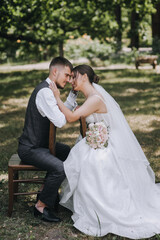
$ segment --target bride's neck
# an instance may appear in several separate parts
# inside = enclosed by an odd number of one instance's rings
[[[82,92],[86,98],[90,97],[92,95],[96,92],[95,88],[90,84],[88,84],[84,86],[82,90]]]

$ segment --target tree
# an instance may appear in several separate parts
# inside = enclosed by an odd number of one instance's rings
[[[138,49],[139,47],[139,33],[141,30],[140,24],[146,14],[151,14],[155,11],[154,4],[154,0],[142,0],[144,1],[138,0],[126,0],[126,6],[129,10],[130,20],[131,25],[131,29],[129,35],[131,39],[131,44],[130,44],[132,48],[135,47]]]
[[[45,39],[45,28],[43,20],[44,16],[44,12],[43,5],[40,0],[34,1],[36,0],[26,0],[24,5],[24,0],[15,0],[11,1],[7,0],[0,1],[0,18],[1,23],[0,28],[0,37],[6,44],[3,48],[10,47],[15,50],[15,54],[17,49],[24,49],[24,55],[33,51],[38,51],[41,46],[45,47],[49,44],[54,44],[54,39],[51,40],[48,35]]]
[[[78,1],[70,0],[54,0],[56,1],[48,0],[26,0],[24,5],[24,0],[5,0],[0,2],[1,6],[0,14],[1,14],[0,38],[5,39],[13,43],[18,42],[25,45],[25,48],[30,48],[35,44],[40,47],[44,49],[52,45],[59,44],[59,53],[62,57],[63,53],[63,44],[66,39],[68,39],[70,35],[77,37],[85,33],[89,34],[93,38],[97,37],[101,40],[105,41],[106,37],[112,36],[113,30],[115,28],[114,19],[109,13],[108,6],[111,6],[111,0],[106,1],[95,0],[97,1],[89,0],[76,0]]]
[[[122,44],[122,27],[121,12],[121,6],[120,4],[116,4],[115,7],[115,15],[118,26],[118,29],[117,29],[115,37],[117,42],[118,48],[117,50],[121,50]]]
[[[138,49],[139,47],[139,31],[140,21],[140,17],[139,13],[136,12],[136,9],[133,9],[131,13],[131,46],[132,48],[135,47]]]
[[[155,9],[156,9],[155,13],[152,14],[152,39],[153,39],[152,43],[152,47],[153,53],[160,53],[160,26],[159,28],[160,24],[160,1],[155,1]]]
[[[121,49],[121,43],[123,27],[121,16],[121,10],[122,6],[128,9],[130,15],[132,20],[131,23],[131,29],[130,34],[132,47],[139,47],[139,39],[140,23],[147,12],[153,13],[154,8],[152,3],[159,0],[103,0],[50,0],[4,0],[0,2],[0,19],[1,23],[0,28],[0,49],[10,49],[11,54],[16,56],[17,48],[21,53],[23,49],[24,56],[25,56],[31,53],[36,53],[37,58],[42,56],[42,58],[52,54],[57,50],[54,48],[58,46],[59,55],[64,56],[63,47],[64,42],[72,36],[72,37],[76,38],[86,33],[91,36],[92,39],[97,38],[102,42],[106,42],[113,38],[117,44],[117,50]]]
[[[156,11],[153,15],[152,13],[152,37],[155,38],[159,38],[160,40],[160,3],[158,3],[155,5]]]

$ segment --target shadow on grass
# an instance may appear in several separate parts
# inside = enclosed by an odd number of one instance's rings
[[[23,127],[25,113],[25,109],[20,100],[23,98],[27,102],[31,92],[37,84],[47,77],[48,71],[35,71],[23,72],[0,73],[0,97],[1,101],[0,108],[1,115],[0,122],[0,172],[7,175],[7,167],[10,156],[17,151],[17,139],[21,134]],[[101,79],[100,84],[117,100],[126,116],[140,117],[139,118],[141,122],[141,116],[146,115],[147,117],[154,116],[156,117],[160,115],[160,86],[159,75],[156,75],[154,71],[120,70],[104,70],[100,71],[96,71]],[[71,213],[61,207],[60,212],[60,217],[64,220],[61,224],[57,225],[43,222],[33,217],[33,207],[35,203],[35,197],[19,197],[18,202],[14,204],[13,218],[6,217],[8,205],[8,188],[7,181],[0,180],[0,204],[1,208],[0,215],[0,235],[2,240],[31,239],[45,239],[46,232],[50,232],[51,236],[56,233],[60,235],[60,239],[65,239],[74,240],[75,238],[81,240],[94,240],[95,238],[89,237],[84,235],[73,228],[71,218],[70,220]],[[155,172],[159,172],[159,164],[160,154],[158,153],[160,144],[159,134],[160,136],[159,123],[155,120],[151,121],[150,126],[151,130],[147,132],[145,128],[137,128],[134,132],[142,147],[145,151],[146,156],[148,157]],[[79,131],[79,122],[71,124],[67,124],[64,128],[57,130],[57,141],[59,141],[73,146]],[[105,240],[110,239],[119,240],[123,238],[117,236],[107,235],[106,237],[97,239]],[[61,92],[64,100],[71,86],[67,85],[65,89]],[[78,98],[79,103],[83,102],[83,95],[79,93]],[[29,187],[22,185],[22,186],[24,191]],[[10,99],[14,100],[17,100],[11,104]],[[30,186],[33,190],[35,186]],[[58,235],[54,238],[58,240]],[[154,236],[152,239],[157,239]]]
[[[47,78],[47,71],[39,71],[33,70],[35,71],[24,72],[22,71],[6,73],[0,73],[0,96],[2,96],[2,100],[7,100],[5,99],[16,97],[18,98],[23,97],[29,94],[29,90],[30,88],[34,88],[38,83]]]
[[[114,71],[103,70],[97,72],[102,78],[100,83],[115,99],[121,107],[124,113],[128,115],[132,113],[137,114],[141,113],[146,114],[160,114],[159,106],[160,98],[160,85],[159,76],[153,72],[152,73],[148,72],[144,72],[135,70],[118,70]],[[138,108],[138,113],[137,111]]]
[[[126,116],[135,114],[135,117],[140,114],[147,115],[160,115],[160,84],[159,77],[154,71],[126,70],[99,70],[95,72],[100,76],[100,83],[115,99],[119,104],[121,106],[122,110]],[[40,71],[34,70],[32,71],[26,71],[28,72],[21,71],[5,73],[0,73],[0,85],[1,107],[3,106],[3,102],[5,101],[5,105],[10,99],[28,99],[32,91],[36,85],[47,77],[48,71]],[[10,156],[17,148],[17,146],[13,147],[17,139],[20,135],[23,127],[25,112],[25,108],[21,104],[16,102],[15,105],[10,105],[9,101],[7,111],[2,109],[1,113],[1,117],[0,124],[2,124],[1,129],[1,134],[0,138],[1,142],[0,148],[2,149],[1,156],[2,166],[1,170],[7,170],[7,161]],[[64,128],[59,131],[58,141],[62,138],[65,142],[70,143],[73,145],[75,141],[75,137],[71,138],[70,133],[78,130],[74,129],[73,130],[74,124],[72,124],[72,130]],[[65,89],[61,91],[63,97],[66,97],[70,87],[68,84]],[[83,101],[83,95],[79,93],[78,100],[81,105]],[[9,143],[9,149],[6,147]],[[143,134],[143,129],[141,134],[139,135]],[[4,166],[6,162],[6,168]],[[14,111],[14,107],[16,108]]]

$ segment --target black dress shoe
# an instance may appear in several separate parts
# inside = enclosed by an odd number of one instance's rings
[[[56,199],[53,209],[53,212],[54,210],[57,214],[59,208],[59,204],[60,198],[58,193]],[[36,203],[37,203],[40,197],[41,192],[39,192],[38,194],[37,192]]]
[[[61,219],[55,216],[53,212],[46,207],[43,209],[43,213],[39,212],[35,206],[34,209],[34,216],[37,217],[41,217],[41,221],[42,220],[50,222],[60,222],[61,220]]]

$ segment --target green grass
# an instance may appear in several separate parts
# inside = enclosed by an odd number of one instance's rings
[[[37,239],[43,240],[52,239],[70,239],[68,240],[76,239],[91,240],[100,238],[89,237],[76,230],[72,225],[71,212],[61,207],[59,215],[63,220],[60,224],[46,223],[34,218],[33,215],[33,207],[35,203],[35,196],[25,197],[19,197],[17,202],[14,205],[14,209],[12,218],[7,218],[8,198],[7,165],[11,155],[17,151],[17,140],[22,131],[24,121],[25,111],[29,96],[36,85],[47,77],[48,71],[21,71],[17,72],[12,72],[0,73],[0,207],[0,240]],[[159,75],[153,70],[98,70],[97,73],[101,79],[100,83],[119,103],[130,125],[141,145],[152,167],[155,172],[157,181],[160,181],[160,130],[159,126],[160,122],[160,84]],[[79,122],[72,124],[68,124],[57,132],[57,140],[73,146],[78,135],[79,127]],[[110,234],[100,239],[107,240],[125,239],[111,234]],[[69,90],[69,84],[61,93],[65,100]],[[82,103],[83,99],[80,93],[77,102]],[[160,239],[160,236],[156,236],[150,239]],[[29,186],[22,185],[24,190]],[[29,187],[36,188],[33,185]]]

